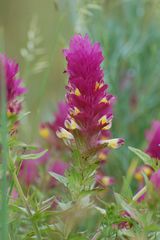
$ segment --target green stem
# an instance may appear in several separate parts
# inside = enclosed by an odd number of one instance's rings
[[[101,233],[101,231],[99,229],[94,236],[93,236],[91,240],[96,240],[100,237]]]
[[[1,216],[1,234],[0,238],[4,239],[2,240],[7,240],[8,238],[8,211],[7,194],[7,190],[8,186],[7,181],[7,169],[8,149],[8,138],[7,121],[6,110],[7,106],[6,99],[6,91],[5,76],[3,66],[0,60],[0,107],[1,111],[0,116],[1,127],[0,131],[2,142],[1,140],[2,153],[1,151],[2,163],[2,193]]]
[[[33,217],[30,207],[26,198],[24,194],[18,179],[15,171],[14,170],[12,174],[14,182],[16,187],[21,199],[22,199],[23,202],[29,215],[33,225],[35,232],[37,236],[37,239],[40,240],[42,239],[37,224],[34,222],[32,217]]]
[[[147,191],[147,187],[145,185],[133,198],[132,200],[135,202]]]

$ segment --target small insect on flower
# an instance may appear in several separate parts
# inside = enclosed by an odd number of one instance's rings
[[[69,78],[68,84],[66,88],[67,92],[66,97],[66,102],[68,106],[68,114],[65,120],[65,126],[58,129],[57,134],[58,137],[64,139],[68,143],[74,143],[78,148],[84,152],[88,151],[92,153],[105,147],[112,148],[117,148],[124,143],[124,139],[101,139],[102,132],[107,131],[111,128],[113,115],[112,112],[112,106],[116,98],[107,92],[108,85],[104,83],[104,73],[101,67],[101,63],[102,63],[104,59],[101,48],[99,42],[92,45],[90,40],[87,35],[84,37],[78,34],[71,39],[69,49],[64,49],[64,55],[67,61],[67,68],[65,72],[68,74]]]
[[[7,107],[7,116],[9,117],[13,115],[17,115],[21,110],[22,106],[21,105],[21,101],[22,101],[19,97],[23,95],[23,94],[27,92],[27,90],[26,88],[22,86],[22,79],[18,78],[17,74],[19,73],[19,67],[17,63],[16,63],[12,60],[8,58],[7,57],[6,55],[2,54],[0,54],[0,62],[3,68],[2,70],[0,67],[0,71],[3,71],[2,76],[3,74],[5,79],[6,85],[6,89]]]

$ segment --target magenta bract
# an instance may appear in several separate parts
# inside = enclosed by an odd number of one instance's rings
[[[22,86],[22,79],[18,78],[17,75],[19,72],[19,67],[17,63],[16,63],[12,60],[8,58],[7,57],[6,55],[2,54],[0,54],[0,60],[4,69],[4,73],[6,82],[6,86],[7,104],[7,110],[12,114],[18,114],[21,109],[21,104],[19,100],[18,101],[18,97],[26,93],[27,89],[23,87]]]
[[[64,49],[64,55],[67,61],[67,67],[66,71],[69,77],[68,84],[66,88],[67,92],[66,97],[66,101],[68,105],[69,109],[68,115],[65,121],[65,128],[60,128],[57,132],[58,137],[72,141],[76,141],[78,135],[79,140],[84,143],[85,147],[87,146],[88,149],[96,147],[99,144],[101,144],[100,136],[102,135],[102,131],[107,131],[111,128],[113,115],[112,114],[112,106],[114,102],[115,98],[107,92],[108,85],[104,83],[104,73],[101,67],[101,64],[104,59],[101,48],[99,43],[92,44],[88,36],[83,37],[77,33],[71,40],[69,49]],[[108,139],[106,143],[111,147],[115,148],[125,142],[118,139],[112,139],[111,143]],[[102,144],[105,144],[105,141],[103,140]]]

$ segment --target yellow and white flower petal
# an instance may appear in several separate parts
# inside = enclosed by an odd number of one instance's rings
[[[99,124],[103,124],[102,125],[107,123],[108,120],[107,119],[106,115],[102,116],[99,120]]]
[[[111,128],[112,124],[112,119],[107,119],[106,115],[102,116],[99,120],[99,124],[103,124],[101,125],[108,124],[104,127],[102,128],[105,130],[109,130]]]
[[[105,127],[103,127],[103,130],[109,130],[112,126],[112,121],[111,119]]]
[[[75,93],[76,96],[80,96],[81,94],[78,88],[76,88],[74,93]]]
[[[106,160],[107,156],[104,152],[100,152],[98,155],[99,160],[103,161]]]
[[[102,144],[106,144],[108,148],[116,149],[117,148],[124,142],[122,139],[116,138],[115,139],[105,140],[100,140],[99,143]]]
[[[104,83],[96,82],[95,87],[95,91],[99,89],[104,86]]]
[[[80,112],[80,111],[77,107],[73,107],[75,108],[70,109],[70,114],[74,116],[78,115]]]
[[[78,125],[73,118],[69,118],[65,120],[65,124],[64,122],[66,128],[72,130],[79,129],[79,126]]]
[[[109,186],[111,184],[110,177],[104,176],[103,178],[102,176],[101,183],[105,186]]]
[[[74,139],[73,135],[68,131],[65,129],[61,127],[60,126],[59,130],[56,131],[56,134],[59,138],[72,140],[73,139]]]
[[[106,97],[104,97],[98,102],[101,103],[109,103],[109,102]]]

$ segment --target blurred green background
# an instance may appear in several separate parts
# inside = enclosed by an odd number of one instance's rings
[[[20,63],[21,69],[21,75],[25,80],[25,84],[29,89],[26,98],[26,109],[32,113],[27,118],[23,123],[22,133],[27,142],[35,141],[38,137],[38,128],[41,121],[48,120],[52,118],[52,113],[56,108],[57,101],[64,99],[65,93],[66,76],[63,72],[65,68],[65,61],[61,50],[68,45],[70,37],[76,32],[84,34],[87,32],[93,41],[99,41],[102,45],[105,61],[103,65],[105,72],[105,81],[109,84],[111,93],[117,96],[112,132],[114,137],[123,137],[126,141],[126,146],[119,150],[112,155],[112,160],[108,167],[109,171],[114,172],[116,167],[116,174],[120,175],[125,172],[129,164],[131,156],[128,153],[127,144],[144,150],[146,145],[144,133],[147,128],[149,128],[151,121],[160,117],[160,66],[160,30],[159,25],[160,17],[160,0],[69,0],[26,0],[0,0],[0,35],[1,49],[4,42],[6,52],[9,56],[14,58]]]

